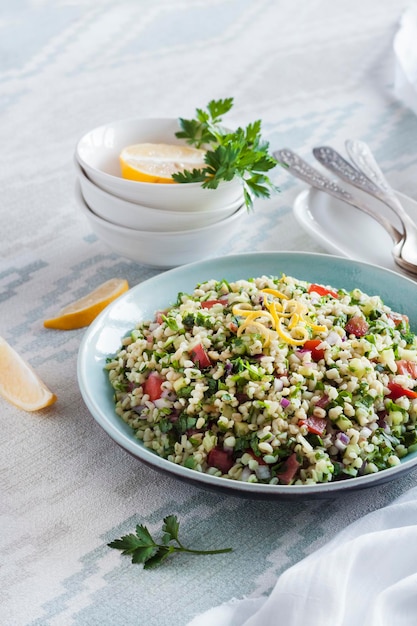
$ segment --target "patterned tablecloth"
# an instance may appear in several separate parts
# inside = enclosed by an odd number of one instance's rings
[[[345,138],[357,137],[369,142],[394,187],[416,198],[417,117],[395,97],[393,41],[406,0],[370,0],[290,2],[283,0],[143,0],[112,2],[105,0],[17,0],[3,4],[0,16],[0,125],[1,165],[0,334],[27,359],[58,397],[56,405],[38,413],[26,413],[0,401],[0,547],[0,622],[6,626],[114,625],[185,626],[195,615],[232,597],[268,595],[281,572],[325,543],[350,522],[385,505],[415,484],[415,471],[392,484],[326,501],[269,502],[245,500],[202,490],[153,471],[125,453],[97,425],[83,403],[77,383],[76,360],[84,330],[54,331],[43,328],[43,320],[112,276],[124,277],[133,286],[159,273],[113,253],[94,234],[75,203],[73,155],[76,142],[87,130],[112,120],[138,116],[190,116],[212,98],[235,97],[234,120],[242,125],[261,117],[265,136],[273,148],[290,147],[309,159],[313,145],[330,144],[342,150]],[[218,254],[289,250],[326,252],[296,221],[291,206],[304,185],[277,168],[273,176],[282,191],[269,200],[256,202],[254,212],[243,220],[241,229]],[[179,557],[154,570],[144,571],[106,544],[142,522],[157,533],[164,516],[177,514],[184,537],[191,546],[234,547],[233,553],[209,557]]]

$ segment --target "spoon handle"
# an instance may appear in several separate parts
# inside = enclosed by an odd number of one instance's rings
[[[357,140],[346,140],[345,145],[349,156],[362,175],[366,177],[373,189],[373,193],[396,213],[402,221],[412,228],[417,229],[417,226],[406,212],[391,186],[385,177],[375,159],[369,147],[365,142]]]
[[[376,181],[382,180],[380,176],[371,177],[367,174],[370,173],[370,163],[362,168],[362,163],[363,159],[361,159],[361,170],[355,167],[344,158],[335,150],[328,146],[321,146],[313,149],[313,154],[317,161],[327,169],[336,174],[344,181],[379,199],[389,206],[400,218],[402,223],[403,212],[398,213],[397,207],[391,206],[395,197],[393,191],[390,195],[382,186],[378,185]],[[355,148],[355,153],[359,156],[359,151]]]
[[[338,173],[340,177],[379,199],[393,211],[401,221],[404,237],[402,242],[393,253],[399,257],[398,261],[411,266],[417,265],[417,225],[404,208],[379,167],[369,147],[365,142],[354,139],[348,139],[345,144],[348,153],[357,170],[330,148],[317,149],[315,156],[325,165]]]
[[[311,185],[313,187],[321,190],[359,209],[377,221],[388,233],[391,237],[394,243],[397,244],[402,241],[403,235],[386,219],[381,215],[373,210],[361,199],[356,197],[333,181],[311,166],[294,152],[289,149],[282,149],[274,152],[274,155],[285,167],[291,174]]]
[[[350,139],[345,141],[345,146],[349,156],[358,169],[383,192],[389,196],[395,196],[394,192],[377,163],[369,147],[365,142],[358,140],[352,140]]]

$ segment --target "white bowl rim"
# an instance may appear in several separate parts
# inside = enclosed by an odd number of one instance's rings
[[[109,122],[96,127],[88,131],[78,140],[76,144],[74,156],[76,160],[82,167],[86,166],[106,177],[110,180],[119,180],[124,181],[129,184],[134,184],[135,186],[152,187],[162,188],[167,187],[167,183],[159,183],[140,181],[136,181],[119,177],[104,171],[86,162],[79,154],[79,146],[91,133],[96,132],[109,126],[119,125],[123,123],[128,123],[142,121],[166,122],[171,121],[173,122],[178,121],[179,117],[129,117],[131,118],[119,119],[113,122]],[[195,189],[201,187],[201,183],[198,182],[194,183],[186,183],[188,187]],[[230,181],[224,181],[223,184],[235,182],[235,177]]]
[[[109,196],[111,199],[121,203],[126,206],[131,207],[133,211],[137,207],[139,211],[141,208],[150,210],[161,217],[165,216],[170,217],[181,217],[195,212],[191,211],[174,211],[161,209],[130,201],[113,194],[98,186],[95,182],[90,179],[79,163],[74,158],[74,163],[79,179],[85,181],[87,185],[94,187],[94,191],[102,196],[103,198]],[[221,214],[227,207],[235,206],[236,210],[244,203],[243,192],[241,197],[226,205],[206,210],[212,215]]]
[[[163,237],[170,238],[176,235],[190,236],[192,234],[197,234],[206,232],[211,230],[215,227],[220,225],[225,226],[239,217],[246,210],[246,205],[243,203],[229,216],[212,224],[202,227],[188,230],[170,231],[146,231],[125,227],[106,220],[95,213],[88,207],[81,193],[81,188],[78,180],[75,188],[76,198],[83,212],[89,218],[95,221],[99,224],[102,224],[121,234],[131,233],[142,234],[148,236]]]

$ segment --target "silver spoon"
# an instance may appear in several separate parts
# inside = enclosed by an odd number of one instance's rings
[[[400,267],[413,274],[417,274],[417,264],[407,262],[398,255],[403,243],[405,235],[396,228],[383,216],[373,210],[361,199],[355,196],[311,166],[294,152],[289,149],[282,149],[274,152],[274,156],[281,163],[285,165],[287,170],[293,175],[308,183],[313,187],[321,190],[349,204],[362,211],[377,221],[389,234],[394,244],[392,249],[392,253],[394,260]]]
[[[340,179],[365,192],[368,194],[381,200],[389,206],[389,201],[385,195],[379,187],[361,171],[352,165],[352,164],[333,148],[328,146],[320,146],[314,148],[312,152],[318,162],[331,172],[336,174]],[[402,220],[400,219],[403,232],[404,230]]]
[[[313,153],[316,159],[329,170],[336,173],[340,178],[382,201],[393,211],[401,221],[404,237],[400,252],[400,256],[408,263],[417,264],[417,226],[404,209],[373,158],[368,147],[362,142],[350,140],[347,142],[350,153],[355,155],[356,166],[362,169],[356,169],[333,148],[325,146],[314,148]]]
[[[387,205],[399,217],[403,224],[405,236],[400,254],[403,259],[410,263],[417,263],[417,225],[405,210],[398,198],[379,167],[369,147],[365,142],[357,140],[347,140],[345,143],[346,149],[352,161],[356,166],[376,187],[378,191],[375,195]]]

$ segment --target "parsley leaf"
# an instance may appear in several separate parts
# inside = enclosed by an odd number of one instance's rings
[[[169,541],[174,540],[178,541],[179,523],[177,517],[173,515],[169,515],[164,520],[164,524],[162,529],[165,534],[163,539],[165,544],[169,542]],[[166,542],[165,540],[166,537]]]
[[[144,569],[150,569],[159,565],[171,554],[180,552],[198,555],[205,555],[225,553],[232,551],[232,548],[219,549],[215,550],[198,550],[187,548],[183,545],[179,539],[179,522],[176,515],[170,515],[164,518],[162,529],[163,534],[162,539],[162,543],[158,543],[154,540],[146,526],[142,525],[136,525],[135,534],[128,534],[107,544],[110,547],[121,551],[123,555],[131,556],[132,563],[137,564],[143,564]]]
[[[181,130],[177,132],[176,136],[199,148],[206,146],[205,167],[173,174],[173,179],[179,183],[201,182],[203,188],[216,189],[221,182],[230,181],[237,176],[242,181],[245,203],[248,209],[252,209],[254,197],[270,197],[271,191],[278,191],[277,187],[270,180],[267,173],[278,164],[277,160],[268,153],[269,143],[261,139],[261,120],[249,124],[245,129],[239,127],[235,132],[228,132],[220,125],[224,114],[230,111],[233,105],[233,98],[210,101],[206,110],[196,108],[196,118],[191,120],[179,118]]]

